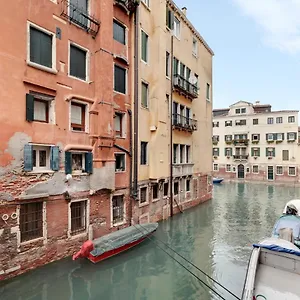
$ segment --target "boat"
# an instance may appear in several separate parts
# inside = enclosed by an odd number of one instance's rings
[[[154,233],[158,227],[158,223],[148,223],[146,224],[137,224],[114,232],[101,237],[94,240],[93,241],[89,240],[83,243],[81,247],[80,251],[73,255],[73,260],[80,258],[88,258],[91,262],[96,263],[121,253],[139,244]]]
[[[213,179],[213,183],[216,184],[217,184],[221,183],[224,179],[225,178],[221,178],[215,177]]]
[[[261,241],[259,244],[254,244],[251,256],[249,262],[241,300],[300,300],[300,289],[298,285],[300,278],[300,251],[294,244],[286,240],[273,237]]]
[[[286,214],[290,212],[288,211],[294,210],[294,213],[299,216],[300,216],[300,199],[293,199],[289,201],[288,201],[285,206],[283,212],[283,214]]]

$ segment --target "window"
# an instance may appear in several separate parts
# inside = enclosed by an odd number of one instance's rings
[[[265,135],[267,136],[266,137],[267,141],[273,141],[274,140],[273,137],[274,137],[273,133],[269,133]]]
[[[288,123],[294,123],[295,121],[295,116],[289,116],[288,119]]]
[[[174,35],[178,38],[180,38],[180,22],[177,17],[174,17]]]
[[[283,175],[283,166],[277,166],[276,169],[276,175]]]
[[[70,206],[71,214],[71,234],[74,235],[84,231],[87,229],[87,216],[86,211],[87,201],[85,200],[81,201],[71,202]]]
[[[259,141],[260,139],[260,134],[252,134],[252,141]]]
[[[112,197],[112,222],[114,225],[125,222],[124,221],[124,196],[122,195],[117,195]]]
[[[170,53],[168,52],[166,52],[166,76],[169,77],[170,75]]]
[[[83,171],[84,169],[84,155],[80,153],[73,153],[72,156],[72,170],[77,171]]]
[[[219,156],[219,148],[213,148],[213,156]]]
[[[236,108],[238,109],[235,109],[235,113],[238,114],[240,114],[241,111],[240,108]]]
[[[114,20],[113,23],[113,36],[114,40],[118,41],[119,42],[124,45],[126,44],[126,30],[125,26]]]
[[[166,25],[169,29],[173,30],[174,26],[174,15],[173,11],[170,10],[168,6],[166,8]]]
[[[85,120],[86,112],[86,105],[84,104],[79,103],[75,102],[71,102],[71,130],[78,131],[86,131],[86,124]]]
[[[144,2],[149,8],[150,4],[150,0],[142,0],[143,4]]]
[[[148,62],[148,35],[143,31],[141,31],[141,58],[144,62]]]
[[[193,38],[192,47],[192,51],[193,55],[197,57],[198,51],[198,43],[196,38]]]
[[[258,165],[253,165],[252,168],[252,173],[257,174],[259,173],[259,169]]]
[[[190,155],[191,146],[187,145],[186,146],[186,163],[190,163],[191,161],[191,153]]]
[[[166,182],[164,184],[163,190],[164,188],[164,197],[168,196],[169,184],[170,183]]]
[[[241,108],[241,113],[244,114],[246,113],[246,108]]]
[[[253,125],[258,125],[258,119],[253,119]]]
[[[53,34],[45,30],[29,25],[29,38],[28,61],[45,67],[55,69],[55,39],[53,38]]]
[[[149,91],[149,87],[147,83],[143,82],[142,83],[142,87],[141,94],[142,92],[141,102],[141,106],[145,108],[148,108],[148,101]]]
[[[146,165],[147,163],[147,151],[148,143],[146,142],[141,142],[141,165]]]
[[[232,121],[225,121],[225,127],[232,126]]]
[[[218,164],[213,164],[213,171],[218,171]]]
[[[184,160],[185,154],[184,156],[185,152],[184,154],[185,150],[185,145],[180,145],[180,162],[181,164],[185,162]]]
[[[186,179],[186,192],[190,192],[190,186],[191,180],[190,179]]]
[[[269,148],[271,147],[267,148],[266,149],[266,156],[269,157],[275,157],[275,148]]]
[[[277,133],[276,136],[276,140],[278,141],[282,141],[283,139],[283,133]]]
[[[255,157],[259,157],[260,155],[260,148],[251,148],[251,156]]]
[[[125,158],[125,154],[123,153],[115,153],[115,171],[118,172],[124,172],[126,168]]]
[[[283,123],[283,118],[281,117],[276,117],[276,123],[278,124]]]
[[[219,127],[219,122],[213,122],[213,127]]]
[[[226,164],[226,172],[231,172],[231,165],[230,164]]]
[[[173,163],[176,164],[177,162],[177,157],[178,153],[177,155],[178,149],[178,144],[173,144]]]
[[[174,195],[178,195],[179,191],[179,182],[174,182]]]
[[[225,148],[225,156],[228,156],[226,157],[231,156],[232,156],[232,148]]]
[[[225,135],[225,141],[232,141],[232,135]]]
[[[140,188],[140,204],[145,203],[149,202],[148,201],[147,192],[147,187],[144,187]]]
[[[38,238],[43,237],[43,202],[38,202],[34,203],[20,204],[20,228],[21,242],[23,242],[31,240]]]
[[[274,122],[274,118],[270,117],[268,118],[267,119],[267,124],[273,124]]]
[[[246,121],[244,118],[243,120],[239,120],[238,122],[238,119],[235,123],[236,126],[242,126],[246,125]]]
[[[210,98],[210,84],[207,83],[206,88],[206,99],[209,100]]]
[[[117,65],[114,65],[114,91],[124,94],[126,94],[126,78],[127,74],[126,69],[123,68]]]
[[[42,170],[49,170],[50,168],[50,156],[49,158],[50,151],[50,147],[33,146],[33,171]]]
[[[158,184],[154,184],[152,187],[152,198],[153,200],[158,199],[158,192],[159,188],[158,190]]]
[[[124,136],[123,131],[123,121],[124,115],[125,114],[116,112],[114,118],[115,133],[116,137],[118,137],[119,138]]]
[[[79,47],[72,44],[70,44],[70,52],[69,71],[69,75],[83,80],[87,82],[87,51]]]
[[[284,161],[288,161],[289,159],[289,150],[282,150],[282,160]]]
[[[291,176],[296,176],[296,167],[288,167],[288,175]]]
[[[289,132],[288,135],[288,141],[295,141],[297,136],[297,134],[292,132]]]
[[[77,25],[82,27],[85,28],[88,26],[88,19],[86,15],[88,14],[88,0],[69,0],[70,3],[69,14],[71,21],[72,21]]]
[[[92,174],[93,172],[93,156],[92,152],[74,152],[66,151],[65,154],[65,173],[67,174],[78,173],[76,174],[85,173]]]

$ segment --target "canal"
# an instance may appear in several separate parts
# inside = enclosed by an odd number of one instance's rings
[[[245,274],[252,244],[269,235],[276,219],[281,213],[286,202],[293,198],[300,198],[300,192],[299,188],[257,184],[227,183],[214,187],[213,200],[176,216],[171,220],[161,222],[157,231],[155,237],[169,244],[177,251],[240,297],[243,287]],[[0,299],[29,300],[83,300],[87,299],[100,300],[136,300],[177,299],[200,300],[220,299],[208,291],[206,287],[161,250],[151,241],[147,241],[139,246],[121,255],[95,265],[85,260],[79,260],[74,262],[69,258],[48,265],[8,281],[0,283]],[[234,298],[216,286],[200,272],[189,266],[189,269],[229,300]],[[181,262],[188,266],[182,259],[176,257]],[[174,256],[175,254],[169,251]]]

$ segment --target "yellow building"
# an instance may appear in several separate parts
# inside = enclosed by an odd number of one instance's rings
[[[139,9],[138,31],[139,35],[139,71],[138,142],[139,151],[138,166],[138,182],[137,197],[139,201],[138,207],[149,206],[149,211],[142,216],[149,220],[158,219],[162,209],[162,218],[170,216],[170,204],[172,197],[169,185],[173,184],[173,201],[174,212],[178,211],[178,206],[182,209],[190,207],[211,198],[212,146],[212,58],[214,54],[202,37],[187,18],[187,8],[179,9],[173,1],[164,1],[142,0]],[[171,176],[171,162],[173,167]],[[157,201],[163,205],[156,205]]]

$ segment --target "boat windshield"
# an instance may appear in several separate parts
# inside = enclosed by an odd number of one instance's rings
[[[296,216],[292,215],[288,215],[290,216],[282,216],[276,223],[273,230],[273,234],[275,235],[279,235],[279,230],[283,228],[291,228],[293,231],[293,235],[295,239],[299,239],[300,237],[300,218]]]

